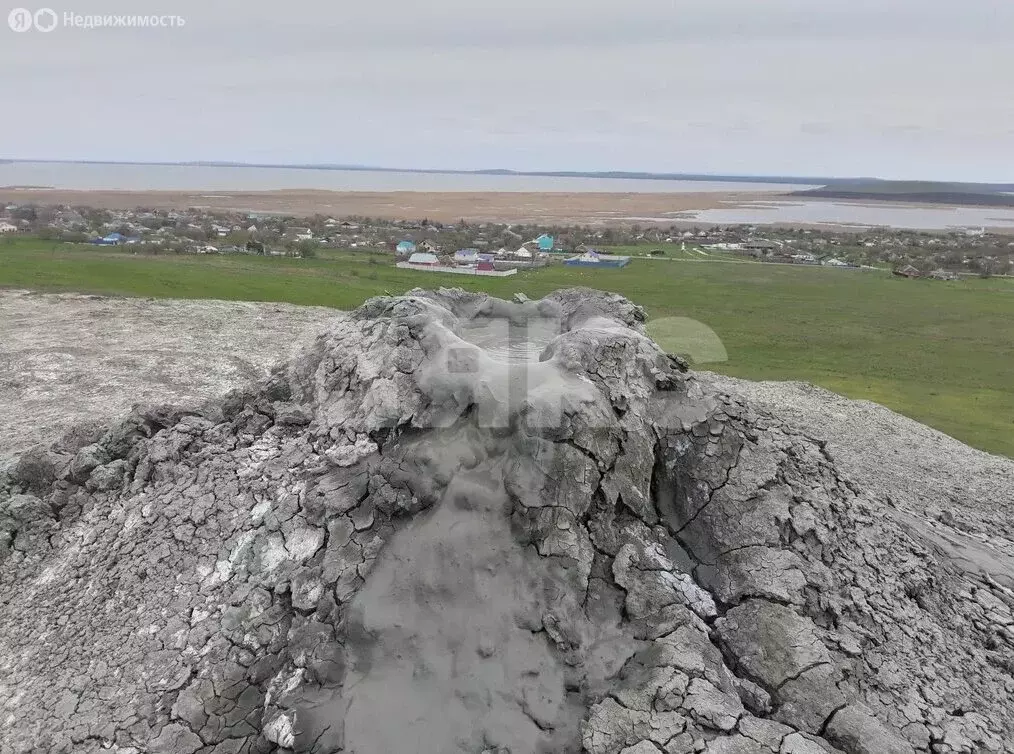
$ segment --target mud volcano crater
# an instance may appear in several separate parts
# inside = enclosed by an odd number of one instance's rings
[[[845,478],[823,444],[701,381],[644,335],[645,312],[619,296],[577,288],[534,301],[506,302],[453,289],[372,299],[267,379],[191,411],[165,405],[137,409],[95,441],[74,433],[52,447],[27,451],[0,471],[0,751],[240,754],[260,752],[588,754],[1014,752],[1014,579],[1000,567],[989,577],[943,555],[933,539],[885,499]]]

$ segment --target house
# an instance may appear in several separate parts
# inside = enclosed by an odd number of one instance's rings
[[[18,231],[17,226],[5,221],[0,222],[0,233],[13,233]]]
[[[454,261],[458,264],[476,264],[479,260],[479,255],[478,250],[471,248],[457,250],[454,255]]]
[[[630,262],[630,257],[605,255],[592,250],[590,250],[581,255],[569,258],[564,261],[563,264],[569,266],[589,267],[598,268],[620,268],[625,266]]]
[[[411,255],[408,261],[409,264],[421,266],[439,266],[439,259],[435,254],[424,252],[418,252]]]
[[[937,280],[950,281],[958,280],[960,278],[955,273],[942,269],[936,269],[929,274],[929,278]]]
[[[819,262],[815,255],[808,253],[791,254],[792,263],[801,264],[818,264]]]
[[[535,253],[525,245],[523,245],[513,252],[513,256],[517,259],[527,260],[531,260],[535,257]]]
[[[119,245],[125,241],[125,239],[123,235],[117,232],[113,232],[105,236],[105,237],[93,239],[91,243],[94,245],[110,245],[115,246]]]
[[[409,240],[403,240],[396,245],[396,253],[400,256],[406,256],[414,254],[417,248],[415,243]]]
[[[738,246],[746,251],[753,252],[757,255],[767,255],[773,253],[777,246],[774,242],[763,239],[752,239],[742,243]]]
[[[842,267],[848,267],[851,265],[847,262],[836,258],[831,258],[823,262],[823,266]]]
[[[547,252],[551,252],[554,248],[555,241],[553,237],[547,234],[542,234],[535,239],[535,243],[540,251]]]
[[[918,269],[911,265],[906,265],[903,267],[893,270],[893,274],[897,276],[904,277],[912,279],[921,277],[922,273]]]
[[[495,268],[494,262],[495,258],[492,254],[483,253],[478,255],[477,271],[493,271]]]
[[[429,240],[425,240],[421,243],[420,243],[418,248],[422,250],[427,252],[436,254],[440,252],[440,246],[433,243]]]

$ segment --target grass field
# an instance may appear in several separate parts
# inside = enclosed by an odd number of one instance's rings
[[[671,260],[634,260],[623,270],[594,270],[557,266],[504,278],[479,278],[396,269],[389,258],[346,252],[325,252],[313,260],[235,256],[134,256],[128,252],[20,239],[0,241],[0,286],[135,296],[277,301],[352,309],[369,296],[421,287],[458,286],[506,297],[521,290],[533,298],[563,287],[581,285],[619,292],[647,308],[653,332],[671,349],[721,356],[707,330],[689,321],[711,328],[729,360],[700,367],[751,379],[807,380],[851,397],[871,399],[980,448],[1014,457],[1014,281],[1007,279],[971,279],[950,283],[895,278],[884,272],[757,264],[687,263]]]
[[[754,258],[740,254],[706,249],[694,244],[688,244],[684,251],[682,245],[668,244],[647,245],[643,244],[635,246],[607,246],[601,247],[602,251],[615,255],[640,257],[649,256],[652,250],[660,250],[664,253],[656,257],[679,260],[704,261],[728,261],[740,263],[759,263]]]

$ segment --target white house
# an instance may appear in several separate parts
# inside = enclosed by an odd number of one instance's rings
[[[0,233],[13,233],[18,231],[17,226],[5,221],[0,221]]]
[[[439,260],[437,256],[431,253],[422,252],[418,252],[412,254],[408,260],[409,264],[424,266],[439,266]]]
[[[479,260],[479,252],[475,249],[467,248],[456,251],[454,255],[454,261],[458,264],[476,264]]]

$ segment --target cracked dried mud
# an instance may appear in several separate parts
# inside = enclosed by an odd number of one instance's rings
[[[761,754],[1014,752],[1014,580],[1010,461],[974,456],[994,476],[971,487],[905,474],[927,458],[870,461],[861,437],[828,417],[895,415],[812,392],[792,404],[791,388],[767,388],[691,371],[644,335],[644,311],[619,296],[576,288],[518,304],[452,289],[373,299],[348,316],[321,322],[319,337],[259,380],[187,405],[137,405],[125,418],[69,433],[51,444],[15,447],[18,456],[0,467],[0,752],[115,752],[119,754],[250,754],[257,752],[472,754]],[[490,319],[554,330],[537,361],[504,361],[460,337],[468,327]],[[973,456],[937,438],[940,469]]]

